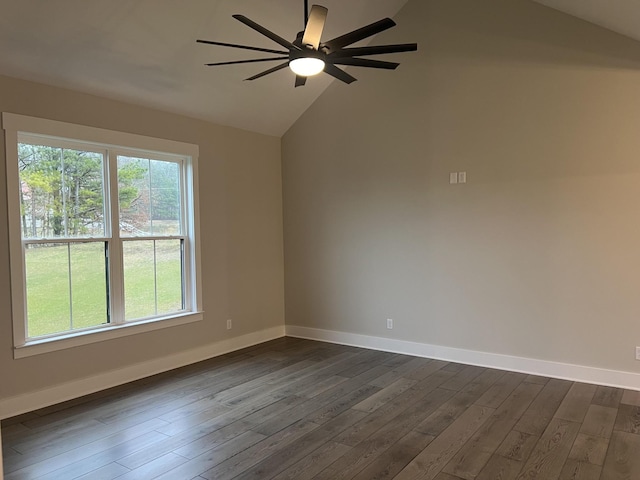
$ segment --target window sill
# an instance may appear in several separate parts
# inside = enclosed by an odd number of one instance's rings
[[[147,320],[134,323],[130,323],[105,327],[99,330],[95,330],[71,333],[51,338],[32,340],[23,345],[14,348],[14,359],[22,358],[51,352],[128,336],[196,322],[203,319],[203,312],[189,313],[158,319]]]

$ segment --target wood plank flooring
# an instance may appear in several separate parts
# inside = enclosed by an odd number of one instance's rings
[[[284,338],[3,421],[2,425],[5,480],[51,479],[130,480],[158,479],[179,480],[268,480],[343,480],[422,479],[447,480],[527,479],[596,480],[640,479],[640,393],[402,355],[290,338]]]

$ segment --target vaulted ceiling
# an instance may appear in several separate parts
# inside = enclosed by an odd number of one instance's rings
[[[267,68],[268,64],[204,67],[203,63],[260,57],[250,52],[194,43],[199,38],[271,48],[278,47],[264,37],[233,19],[232,14],[241,13],[291,41],[303,27],[303,0],[188,0],[54,0],[0,0],[0,74],[76,90],[203,119],[212,122],[276,136],[282,135],[333,80],[326,75],[315,77],[302,88],[293,88],[294,75],[287,69],[252,82],[242,80]],[[640,40],[640,3],[636,0],[535,0],[543,4]],[[398,12],[408,0],[317,0],[330,10],[323,38],[332,38]],[[358,88],[357,83],[344,88]]]

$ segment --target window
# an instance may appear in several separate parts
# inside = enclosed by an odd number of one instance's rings
[[[194,181],[198,149],[193,145],[4,113],[3,122],[6,136],[13,310],[16,356],[28,355],[201,319],[200,310],[197,235],[197,206]]]

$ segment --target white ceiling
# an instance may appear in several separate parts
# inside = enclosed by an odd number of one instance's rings
[[[303,25],[303,0],[46,0],[0,0],[0,74],[72,89],[203,119],[216,123],[277,136],[283,134],[331,82],[331,77],[323,75],[310,79],[305,87],[293,89],[293,73],[286,69],[252,82],[243,82],[245,78],[277,64],[238,65],[221,67],[204,67],[203,63],[262,57],[264,54],[195,43],[197,38],[279,49],[278,45],[232,18],[232,14],[241,13],[286,38],[293,40]],[[535,0],[536,1],[640,40],[640,0]],[[323,39],[329,39],[386,17],[393,17],[408,0],[317,0],[330,9]],[[356,84],[344,88],[358,88]]]

